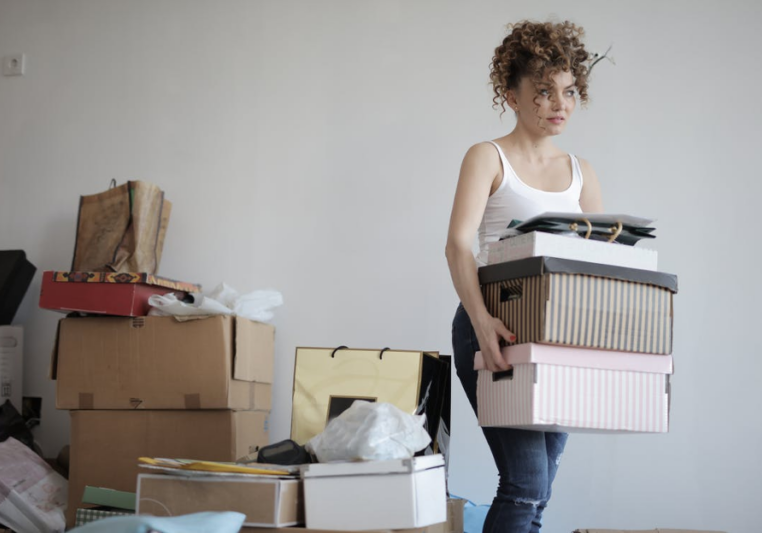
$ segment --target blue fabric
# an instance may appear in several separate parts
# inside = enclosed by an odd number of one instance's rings
[[[71,530],[69,533],[148,533],[152,532],[161,533],[239,533],[245,519],[245,515],[237,512],[203,512],[173,517],[157,517],[141,515],[109,518],[96,521]]]
[[[531,431],[509,428],[484,427],[482,429],[495,461],[500,476],[496,495],[485,518],[483,533],[536,533],[540,532],[542,515],[551,497],[551,487],[568,437],[566,433]],[[470,320],[462,304],[457,309],[453,322],[452,333],[454,360],[457,374],[475,414],[477,410],[476,392],[478,372],[473,369],[475,352],[479,350],[478,341]],[[478,514],[472,511],[476,521]]]

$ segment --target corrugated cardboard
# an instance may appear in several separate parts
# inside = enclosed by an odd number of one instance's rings
[[[348,531],[383,529],[402,529],[423,527],[447,521],[447,501],[444,471],[444,460],[440,454],[401,460],[315,464],[304,465],[302,470],[307,528],[314,529]]]
[[[672,275],[656,272],[544,257],[538,257],[479,268],[479,277],[486,306],[492,315],[501,319],[510,331],[516,334],[518,343],[533,342],[645,353],[670,354],[672,350],[672,296],[677,290],[677,278]]]
[[[426,528],[426,533],[464,533],[464,508],[467,500],[458,498],[448,498],[447,503],[447,522],[432,525]]]
[[[19,326],[0,326],[0,405],[9,400],[20,414],[22,411],[23,353],[23,328]]]
[[[297,479],[284,479],[242,476],[234,477],[210,476],[192,478],[170,475],[140,474],[138,478],[137,513],[158,516],[174,516],[206,511],[235,511],[246,515],[244,526],[275,527],[289,526],[304,523],[304,510],[301,481]]]
[[[532,343],[503,348],[503,359],[514,367],[510,372],[493,373],[487,370],[479,370],[477,385],[478,419],[481,426],[572,432],[647,432],[662,433],[668,431],[670,395],[669,378],[673,368],[671,356],[637,354],[541,345]]]
[[[240,317],[217,316],[181,322],[171,317],[118,318],[112,317],[65,318],[60,321],[57,345],[52,364],[52,378],[58,380],[56,406],[60,409],[218,409],[269,410],[271,406],[271,386],[273,371],[274,328],[270,325],[251,321]]]
[[[358,399],[376,402],[389,402],[405,412],[413,413],[427,396],[424,413],[428,422],[427,430],[435,443],[443,405],[449,364],[440,360],[435,352],[341,348],[296,348],[292,410],[291,439],[302,445],[324,430],[327,423]]]
[[[566,236],[534,231],[529,233],[512,237],[488,244],[488,264],[490,265],[532,257],[538,257],[545,256],[646,270],[657,271],[658,251],[639,247]]]
[[[125,411],[110,410],[106,411],[71,411],[71,455],[67,525],[72,526],[86,485],[105,487],[123,491],[136,492],[139,469],[137,463],[138,457],[173,457],[217,461],[233,461],[256,451],[259,447],[268,444],[268,413],[259,411],[198,410],[153,411],[137,410]]]
[[[132,317],[146,316],[151,308],[147,300],[153,295],[165,295],[173,292],[180,300],[190,292],[201,292],[201,287],[195,284],[168,279],[146,273],[108,272],[65,272],[47,271],[43,273],[39,306],[45,309],[68,312],[73,311],[97,314]]]

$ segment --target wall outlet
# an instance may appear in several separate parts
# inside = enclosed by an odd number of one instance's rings
[[[13,54],[15,55],[4,56],[2,62],[2,72],[3,76],[23,76],[25,72],[25,54]]]

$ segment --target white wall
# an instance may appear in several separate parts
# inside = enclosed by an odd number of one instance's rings
[[[471,144],[508,133],[513,123],[492,110],[487,64],[507,22],[524,18],[570,18],[586,27],[589,48],[602,51],[613,41],[616,66],[601,62],[591,83],[592,104],[576,115],[559,145],[590,160],[601,177],[607,210],[657,216],[661,270],[680,274],[681,291],[676,300],[672,423],[669,435],[613,436],[572,435],[545,520],[549,531],[569,531],[576,527],[724,529],[736,533],[756,532],[762,519],[759,451],[762,447],[758,385],[762,367],[759,336],[760,262],[757,209],[762,193],[757,160],[762,119],[758,62],[760,5],[755,2],[602,2],[520,1],[509,2],[377,1],[232,1],[0,0],[0,55],[27,53],[27,76],[0,79],[0,249],[24,248],[39,270],[68,268],[73,247],[78,196],[104,190],[110,180],[142,179],[160,184],[174,204],[161,273],[211,287],[224,279],[241,290],[272,287],[282,290],[287,304],[278,312],[272,439],[288,437],[293,353],[297,345],[431,349],[450,354],[450,322],[457,302],[442,250],[461,157]],[[45,377],[58,314],[37,309],[39,274],[15,320],[26,327],[25,396],[43,396],[43,423],[35,434],[49,456],[67,442],[68,414],[54,410],[54,384]],[[460,388],[455,386],[451,491],[484,504],[492,498],[496,481],[494,466]]]

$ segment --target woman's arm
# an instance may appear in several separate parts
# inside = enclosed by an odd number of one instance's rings
[[[478,282],[477,267],[472,252],[473,239],[482,218],[493,184],[500,172],[500,161],[497,153],[491,145],[484,143],[473,146],[465,155],[462,165],[451,216],[446,249],[446,255],[454,286],[473,325],[486,366],[490,370],[495,371],[509,368],[500,355],[499,338],[514,341],[515,337],[500,320],[491,316],[485,306]]]
[[[600,213],[604,211],[600,186],[598,178],[595,172],[589,162],[583,159],[579,159],[581,169],[583,176],[583,187],[580,198],[580,206],[583,212],[590,213]]]

